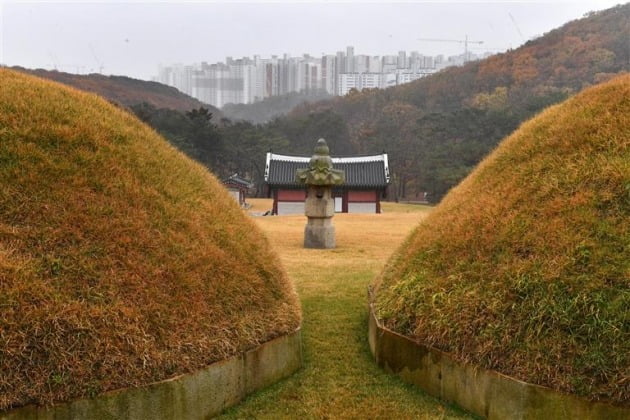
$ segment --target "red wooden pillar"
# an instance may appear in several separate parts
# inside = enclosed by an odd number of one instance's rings
[[[278,191],[277,189],[273,189],[273,203],[272,214],[277,215],[278,213]]]

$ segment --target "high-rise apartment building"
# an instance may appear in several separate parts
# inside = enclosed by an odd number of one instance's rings
[[[355,89],[360,91],[364,89],[382,88],[385,87],[386,79],[384,74],[378,73],[345,73],[340,75],[340,82],[338,87],[337,94],[341,96],[347,94],[350,90]]]
[[[398,56],[388,55],[387,56],[383,56],[382,61],[382,70],[380,70],[384,73],[390,73],[395,72],[395,71],[398,67]]]
[[[354,47],[350,46],[348,46],[346,52],[345,69],[345,73],[353,73],[355,72],[354,67]]]
[[[336,94],[335,90],[337,82],[336,61],[335,56],[331,55],[326,55],[322,57],[322,88],[328,93],[332,95]]]
[[[365,73],[369,72],[369,58],[371,57],[364,55],[357,55],[354,60],[354,64],[353,69],[354,67],[354,73]]]
[[[479,57],[469,52],[468,57],[462,55],[445,58],[441,55],[435,57],[425,56],[415,51],[408,54],[404,51],[399,51],[397,55],[374,56],[356,55],[352,46],[348,46],[345,52],[340,51],[333,55],[324,55],[320,58],[305,54],[301,57],[292,57],[286,54],[281,57],[262,58],[256,54],[253,58],[246,57],[238,59],[227,57],[224,63],[187,65],[177,64],[170,66],[160,66],[155,80],[172,86],[206,103],[220,108],[229,103],[252,103],[271,96],[275,96],[296,92],[309,92],[323,90],[333,95],[345,95],[352,89],[385,88],[413,81],[451,65],[459,65]]]
[[[400,69],[404,69],[408,68],[406,53],[405,51],[399,51],[397,61],[397,68]]]
[[[382,62],[379,56],[373,56],[368,58],[368,72],[373,73],[382,73]]]

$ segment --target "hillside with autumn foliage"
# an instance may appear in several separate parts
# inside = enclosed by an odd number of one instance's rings
[[[303,126],[306,131],[310,121],[317,121],[323,114],[328,119],[343,120],[343,136],[330,142],[332,150],[351,150],[356,153],[388,152],[393,176],[395,197],[412,199],[424,191],[428,192],[430,200],[435,202],[469,173],[475,165],[497,145],[501,138],[512,132],[524,121],[548,106],[559,102],[589,86],[609,79],[630,69],[630,3],[595,13],[591,13],[581,19],[570,22],[516,49],[459,67],[450,68],[412,83],[385,90],[354,91],[344,97],[299,107],[288,117],[271,123],[276,128]]]
[[[96,93],[112,102],[125,107],[131,107],[140,104],[147,104],[158,109],[169,109],[183,112],[202,107],[209,109],[218,116],[219,110],[181,92],[175,88],[156,82],[145,81],[123,76],[108,76],[100,74],[93,74],[83,75],[39,69],[33,70],[17,67],[13,69],[46,79],[52,80],[87,92]]]

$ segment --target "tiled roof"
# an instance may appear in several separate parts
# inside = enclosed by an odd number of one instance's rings
[[[237,174],[234,174],[229,177],[223,180],[224,185],[225,184],[234,184],[239,185],[245,188],[252,188],[254,184],[250,181],[241,177]]]
[[[366,187],[382,188],[387,186],[389,182],[389,171],[387,154],[380,155],[353,157],[332,157],[333,167],[345,171],[346,182],[342,186],[368,188]],[[307,168],[311,157],[302,157],[282,155],[268,153],[265,175],[265,180],[269,185],[280,186],[294,187],[301,186],[295,181],[297,169]]]

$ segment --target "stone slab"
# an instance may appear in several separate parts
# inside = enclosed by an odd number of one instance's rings
[[[304,232],[304,248],[323,249],[330,249],[335,248],[336,244],[335,237],[335,229],[329,219],[309,219]],[[328,223],[320,223],[320,222],[328,221]]]

